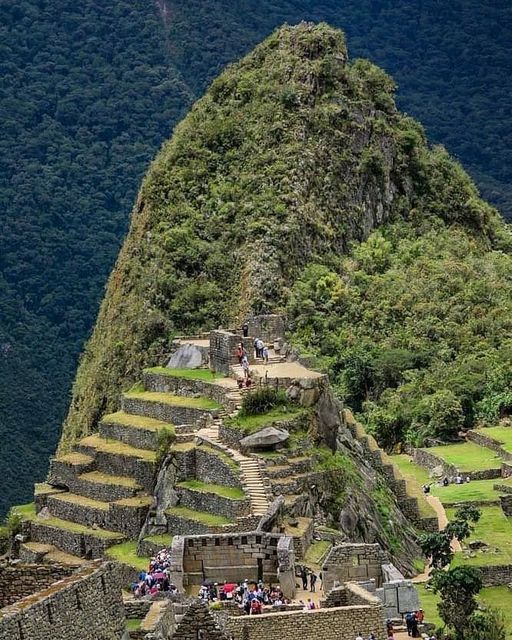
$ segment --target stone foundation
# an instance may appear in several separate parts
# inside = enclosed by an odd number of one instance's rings
[[[17,563],[13,564],[4,563],[0,565],[0,609],[13,604],[23,598],[48,587],[52,584],[72,574],[74,569],[69,567],[58,565],[22,564]]]
[[[347,543],[335,546],[331,549],[322,567],[323,587],[326,592],[332,589],[336,583],[344,583],[352,581],[362,581],[373,579],[379,588],[383,582],[382,565],[390,563],[387,555],[378,544]]]

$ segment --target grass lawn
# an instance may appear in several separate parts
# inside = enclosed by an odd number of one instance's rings
[[[512,522],[503,513],[500,507],[496,506],[481,507],[482,516],[468,540],[480,540],[486,543],[490,546],[490,551],[486,552],[474,551],[474,557],[465,558],[464,553],[457,553],[452,564],[454,566],[464,564],[475,566],[508,564],[512,564]],[[452,519],[455,511],[454,509],[446,509],[448,519]]]
[[[150,373],[192,380],[213,381],[213,380],[226,377],[224,374],[218,373],[208,369],[174,369],[163,367],[156,367],[152,368],[144,369],[144,373]]]
[[[179,396],[167,393],[142,391],[133,391],[133,390],[124,394],[124,397],[130,399],[144,400],[150,402],[158,402],[170,405],[183,407],[187,408],[209,410],[220,409],[221,405],[215,401],[205,397],[191,397]]]
[[[500,586],[498,587],[491,587],[483,588],[480,592],[478,599],[482,604],[500,610],[503,615],[507,631],[507,637],[512,639],[512,592],[507,586]]]
[[[437,484],[431,486],[431,491],[432,495],[439,497],[442,503],[448,504],[460,502],[493,500],[498,501],[500,493],[493,488],[496,483],[508,485],[512,487],[512,479],[493,479],[491,480],[485,480],[473,481],[460,485],[452,484],[447,487],[440,486]]]
[[[306,565],[311,568],[319,568],[321,563],[327,554],[332,545],[331,541],[323,540],[315,541],[311,544],[306,553],[304,560]]]
[[[450,445],[445,445],[426,449],[433,454],[438,456],[448,463],[457,467],[462,473],[466,471],[477,471],[489,469],[500,468],[501,462],[496,453],[489,449],[480,446],[472,442],[467,442]]]
[[[156,461],[156,452],[151,450],[135,448],[118,440],[102,438],[99,434],[94,434],[81,439],[79,444],[85,447],[90,447],[102,452],[107,453],[126,456],[133,457],[152,462]]]
[[[118,424],[130,428],[139,428],[147,430],[156,431],[164,429],[174,432],[174,427],[171,423],[144,416],[140,416],[126,413],[123,411],[119,411],[112,414],[105,415],[101,421],[106,424]]]
[[[280,421],[287,421],[295,418],[301,415],[304,410],[300,408],[298,409],[283,410],[282,408],[278,408],[263,414],[247,416],[238,416],[226,420],[227,425],[241,429],[244,432],[248,434],[256,432],[265,427]]]
[[[220,485],[203,483],[202,481],[194,479],[178,482],[176,486],[207,493],[213,493],[219,496],[233,500],[242,500],[246,498],[246,496],[243,490],[239,488]]]
[[[506,451],[512,452],[512,427],[498,426],[494,426],[496,427],[483,428],[476,430],[483,435],[493,439],[501,443]]]
[[[124,536],[120,533],[101,529],[100,528],[96,529],[90,528],[74,522],[54,517],[41,519],[36,519],[35,522],[52,527],[69,531],[76,533],[80,533],[106,539],[123,539]]]
[[[508,633],[507,637],[512,637],[512,591],[504,586],[496,587],[483,588],[477,598],[482,605],[492,607],[501,611],[504,617]],[[440,596],[435,594],[431,591],[426,589],[424,584],[417,584],[418,590],[422,607],[425,613],[425,620],[434,624],[438,627],[443,626],[443,623],[439,616],[437,609],[437,605],[440,600]]]
[[[178,506],[167,509],[166,511],[167,514],[192,520],[203,524],[207,526],[222,526],[232,524],[232,521],[223,516],[206,512],[197,511],[183,506]]]
[[[142,620],[134,618],[127,618],[125,622],[125,627],[127,631],[135,631],[140,629],[141,624]]]
[[[159,535],[148,536],[143,539],[154,544],[159,545],[163,548],[170,548],[173,538],[170,534],[163,534]]]
[[[97,471],[89,472],[79,475],[80,479],[93,483],[104,484],[110,484],[122,486],[135,489],[140,489],[140,487],[135,479],[125,476],[116,476]]]
[[[421,606],[423,608],[426,622],[432,623],[438,627],[443,626],[443,623],[438,613],[437,606],[440,600],[440,596],[427,589],[426,588],[424,583],[418,583],[417,585]]]
[[[109,548],[106,553],[107,556],[122,563],[132,567],[140,571],[148,569],[150,558],[146,557],[137,556],[136,551],[137,545],[137,541],[129,541]]]
[[[13,506],[11,511],[14,511],[20,515],[24,520],[31,520],[36,517],[35,504],[34,502],[28,504]]]

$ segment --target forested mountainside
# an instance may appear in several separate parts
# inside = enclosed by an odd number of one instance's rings
[[[506,368],[512,334],[512,236],[508,227],[493,208],[481,200],[469,176],[441,147],[429,148],[420,124],[396,110],[393,79],[367,60],[349,61],[343,34],[329,26],[305,24],[282,28],[219,76],[178,127],[151,166],[140,191],[128,235],[110,279],[99,317],[77,373],[71,407],[64,429],[62,448],[94,429],[102,413],[116,408],[119,390],[133,384],[143,367],[161,362],[176,332],[195,332],[219,324],[232,325],[252,313],[285,312],[291,320],[294,342],[320,356],[349,405],[366,412],[363,416],[386,446],[387,430],[400,427],[390,440],[402,441],[411,430],[424,437],[468,425],[481,414],[493,419],[510,408],[510,376]],[[393,415],[385,400],[401,393],[405,399],[403,413]],[[378,411],[385,414],[380,423],[367,417]]]
[[[68,404],[68,390],[78,354],[94,320],[105,280],[117,254],[140,178],[151,158],[187,108],[225,64],[242,55],[282,22],[296,23],[302,19],[326,20],[345,29],[353,57],[367,56],[392,73],[399,84],[398,104],[426,124],[430,140],[443,142],[462,159],[489,198],[506,212],[511,212],[510,171],[510,42],[511,7],[505,2],[456,1],[442,5],[431,0],[416,3],[349,0],[345,2],[303,0],[220,2],[158,0],[118,0],[109,3],[36,0],[0,1],[1,98],[0,105],[0,195],[2,226],[0,253],[0,371],[2,375],[0,435],[2,441],[0,513],[11,501],[29,498],[33,478],[41,478],[58,436],[58,427]]]

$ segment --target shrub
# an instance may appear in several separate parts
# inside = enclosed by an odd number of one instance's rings
[[[240,415],[244,416],[263,414],[278,407],[286,407],[289,401],[284,391],[277,390],[274,388],[266,386],[254,390],[247,394],[243,400]]]

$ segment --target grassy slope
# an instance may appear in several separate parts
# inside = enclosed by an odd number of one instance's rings
[[[465,443],[434,447],[430,448],[429,451],[438,456],[450,464],[454,465],[462,471],[475,471],[498,468],[501,466],[501,461],[495,452],[471,442],[465,442]]]
[[[512,428],[505,426],[497,426],[476,430],[483,435],[491,438],[501,443],[506,451],[512,452]]]

